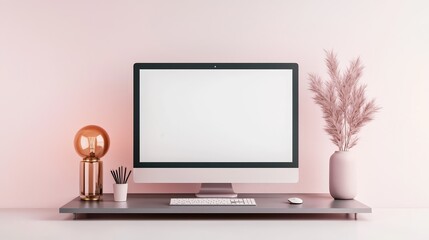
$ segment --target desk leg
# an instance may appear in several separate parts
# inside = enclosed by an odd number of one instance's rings
[[[85,219],[87,216],[87,214],[85,213],[73,213],[73,220]]]
[[[353,219],[354,217],[354,220],[357,220],[357,213],[346,213],[347,218],[350,218],[348,219],[352,218]]]

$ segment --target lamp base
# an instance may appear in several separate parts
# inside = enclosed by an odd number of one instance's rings
[[[102,200],[102,196],[100,195],[91,195],[93,196],[89,195],[89,196],[84,195],[80,195],[80,199],[86,201],[97,201]]]
[[[90,201],[96,201],[101,199],[103,192],[103,165],[102,161],[80,161],[80,196],[81,200]]]

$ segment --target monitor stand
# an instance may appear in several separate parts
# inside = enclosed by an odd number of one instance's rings
[[[203,183],[202,182],[201,187],[199,192],[195,194],[197,198],[198,197],[207,198],[213,197],[211,198],[221,198],[221,197],[225,198],[230,198],[237,197],[237,195],[234,191],[231,183]]]

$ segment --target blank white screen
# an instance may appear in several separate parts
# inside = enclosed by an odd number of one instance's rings
[[[292,70],[281,69],[217,70],[172,70],[140,69],[140,162],[292,162]]]

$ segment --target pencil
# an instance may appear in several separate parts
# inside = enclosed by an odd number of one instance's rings
[[[125,181],[126,184],[131,173],[131,170],[130,170],[128,175]]]

